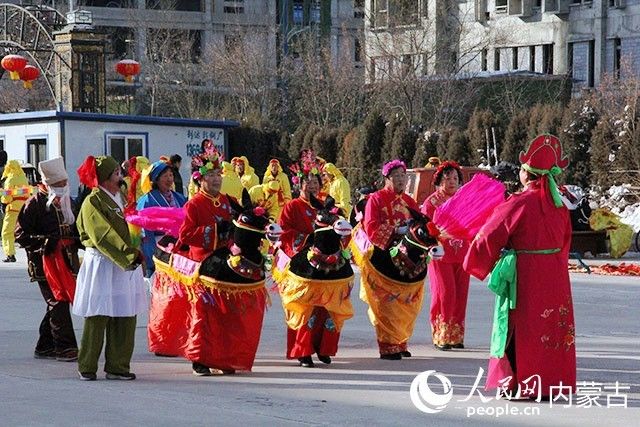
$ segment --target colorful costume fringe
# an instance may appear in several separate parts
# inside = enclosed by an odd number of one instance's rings
[[[354,233],[356,237],[352,241],[350,246],[355,262],[360,268],[361,273],[360,290],[360,298],[369,305],[368,314],[370,321],[375,329],[380,350],[380,354],[392,354],[407,350],[407,342],[412,335],[416,319],[422,307],[424,292],[424,281],[422,280],[411,283],[403,283],[389,278],[377,271],[370,261],[374,246],[364,240],[367,235],[357,226]]]
[[[307,356],[314,353],[326,356],[336,355],[339,338],[344,322],[352,317],[354,313],[350,298],[354,276],[333,280],[320,280],[301,277],[290,271],[289,266],[289,259],[283,252],[279,250],[272,272],[274,281],[278,284],[285,316],[285,320],[289,329],[287,357],[292,358]]]
[[[259,342],[264,314],[268,300],[268,294],[263,280],[247,284],[240,284],[220,281],[206,276],[200,276],[197,271],[198,263],[191,274],[187,275],[155,257],[156,271],[152,286],[152,294],[148,328],[149,348],[151,352],[182,357],[212,368],[227,370],[251,370]]]

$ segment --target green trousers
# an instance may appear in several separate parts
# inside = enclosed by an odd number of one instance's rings
[[[130,317],[93,316],[85,318],[84,327],[78,359],[78,371],[84,373],[96,373],[98,369],[98,362],[102,349],[106,330],[105,364],[104,372],[120,374],[130,372],[130,362],[134,348],[136,321],[136,316]]]

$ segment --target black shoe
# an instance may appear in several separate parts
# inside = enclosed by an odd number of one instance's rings
[[[212,375],[210,369],[206,366],[196,362],[195,361],[192,365],[193,374],[197,376],[210,376]]]
[[[442,345],[434,344],[434,347],[439,350],[444,351],[448,351],[452,349],[451,345],[447,344]]]
[[[454,349],[463,349],[465,348],[463,343],[459,343],[457,344],[451,345],[451,348]]]
[[[78,359],[78,349],[72,348],[64,350],[58,353],[55,358],[57,361],[64,362],[70,362],[77,361]]]
[[[165,354],[163,353],[155,352],[154,355],[158,357],[165,357],[169,358],[178,357],[175,355]]]
[[[83,381],[94,381],[98,378],[97,377],[95,373],[87,372],[79,372],[79,379]]]
[[[137,376],[133,373],[106,373],[105,379],[110,380],[135,380]]]
[[[331,364],[332,361],[330,356],[319,355],[319,353],[317,356],[320,361],[326,364]]]
[[[34,350],[34,358],[39,359],[45,359],[54,360],[58,357],[54,349],[49,349],[51,350],[40,351],[36,350],[35,352]]]
[[[298,358],[300,365],[300,366],[310,368],[316,367],[315,366],[311,356],[306,356],[304,357]]]
[[[16,262],[16,259],[14,255],[10,255],[8,256],[2,261],[6,263],[11,262]]]
[[[400,353],[402,357],[406,357],[408,358],[412,357],[412,356],[411,352],[410,352],[406,350],[401,352]]]
[[[380,357],[380,359],[387,360],[401,360],[402,358],[402,353],[400,352],[396,353],[386,354],[381,354]]]

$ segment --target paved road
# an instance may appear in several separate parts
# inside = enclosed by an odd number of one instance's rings
[[[607,408],[606,396],[615,392],[603,390],[599,401],[603,408],[559,407],[544,403],[492,401],[484,404],[477,394],[465,402],[480,368],[486,368],[493,299],[480,281],[472,281],[467,318],[466,351],[438,352],[431,347],[427,322],[427,298],[410,347],[415,357],[399,361],[384,361],[377,358],[374,332],[367,320],[365,305],[354,299],[356,316],[345,324],[339,355],[330,366],[304,369],[283,358],[285,342],[283,316],[278,297],[273,294],[273,305],[266,314],[261,343],[253,372],[232,376],[196,378],[191,373],[190,364],[182,360],[156,357],[146,351],[146,318],[140,318],[133,364],[138,380],[131,382],[106,381],[82,382],[77,379],[75,363],[36,360],[32,356],[44,305],[37,287],[28,283],[24,256],[21,250],[17,264],[0,264],[0,426],[93,426],[116,425],[120,426],[209,425],[231,424],[262,425],[338,424],[377,425],[424,424],[449,426],[455,423],[470,425],[636,425],[640,416],[640,339],[638,333],[638,314],[640,310],[640,282],[639,278],[572,275],[577,328],[578,380],[613,386],[616,381],[632,389],[619,391],[627,397],[628,408]],[[453,384],[453,400],[438,414],[423,414],[412,405],[409,394],[410,385],[416,374],[434,369],[447,376]],[[82,319],[74,318],[77,336],[81,335]],[[496,413],[504,410],[519,412],[496,418]],[[486,411],[489,415],[466,415],[474,411]]]

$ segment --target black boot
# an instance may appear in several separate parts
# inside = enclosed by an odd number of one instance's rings
[[[406,358],[412,357],[412,356],[411,352],[410,352],[406,350],[401,352],[400,353],[402,357],[408,357]]]
[[[11,262],[16,262],[16,259],[14,255],[10,255],[8,256],[2,261],[6,263]]]

